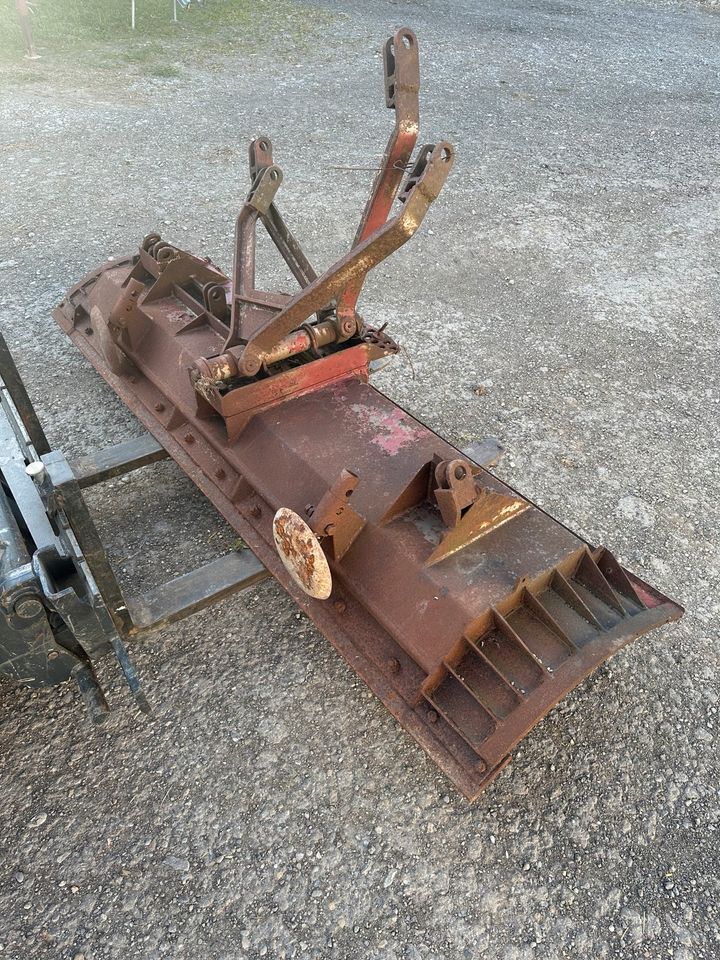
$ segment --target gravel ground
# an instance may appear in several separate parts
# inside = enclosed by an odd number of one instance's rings
[[[134,655],[157,713],[139,718],[107,665],[115,712],[102,732],[91,731],[71,688],[32,692],[5,682],[1,687],[0,943],[7,958],[376,958],[404,960],[603,958],[720,958],[717,875],[719,494],[718,277],[720,17],[702,5],[608,1],[358,2],[297,11],[312,22],[318,46],[293,51],[293,23],[217,66],[182,62],[182,77],[166,82],[74,72],[35,84],[13,83],[0,92],[5,221],[0,254],[0,319],[53,441],[72,455],[140,433],[139,426],[52,324],[49,312],[66,287],[110,253],[131,250],[149,229],[229,265],[233,219],[246,185],[245,142],[262,131],[271,134],[285,177],[280,204],[319,264],[328,264],[348,247],[371,175],[364,169],[379,156],[391,121],[382,105],[380,45],[403,22],[420,34],[424,82],[423,121],[427,138],[447,137],[459,148],[456,169],[421,234],[367,283],[365,317],[387,321],[407,352],[376,380],[390,395],[455,442],[494,433],[509,450],[497,473],[593,542],[606,542],[627,565],[688,607],[683,622],[640,639],[572,694],[522,743],[511,766],[472,807],[463,801],[275,584],[270,582],[135,647]],[[150,585],[229,548],[233,535],[171,464],[161,464],[92,495],[98,521],[130,590]]]

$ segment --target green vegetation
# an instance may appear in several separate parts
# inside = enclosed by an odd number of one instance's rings
[[[193,2],[186,11],[177,5],[178,23],[172,21],[172,0],[136,0],[136,30],[131,30],[131,0],[31,0],[34,11],[31,20],[34,44],[42,59],[31,64],[23,60],[23,43],[15,9],[15,0],[0,0],[0,67],[6,79],[24,83],[53,79],[69,71],[100,71],[171,79],[181,77],[184,70],[198,60],[206,68],[225,54],[256,49],[262,41],[276,40],[275,55],[305,48],[315,25],[330,15],[308,3],[291,0],[205,0],[202,6]]]

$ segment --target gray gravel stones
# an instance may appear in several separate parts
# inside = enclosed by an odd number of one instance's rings
[[[285,177],[278,203],[320,266],[339,256],[351,239],[371,175],[355,169],[378,157],[392,121],[382,106],[379,45],[401,21],[416,28],[422,43],[424,138],[444,136],[458,145],[458,166],[420,235],[368,283],[362,306],[367,319],[386,320],[408,354],[378,376],[378,386],[458,444],[492,433],[509,452],[497,470],[504,478],[689,608],[681,624],[641,639],[586,681],[519,746],[511,766],[472,808],[461,800],[276,585],[270,582],[134,647],[134,656],[157,712],[149,719],[136,715],[110,664],[105,671],[116,712],[102,731],[91,731],[71,688],[37,692],[1,685],[0,957],[236,960],[240,957],[411,960],[599,958],[603,960],[714,960],[718,955],[718,614],[720,493],[718,391],[718,17],[695,4],[585,2],[324,3],[334,16],[315,25],[318,47],[274,62],[272,38],[214,70],[192,62],[180,80],[147,82],[74,74],[0,93],[6,233],[0,251],[0,320],[53,440],[71,455],[141,432],[138,425],[50,322],[50,309],[67,287],[110,253],[131,250],[149,229],[228,266],[233,217],[246,186],[245,144],[252,135],[270,133]],[[207,503],[170,464],[161,464],[93,493],[92,507],[129,590],[146,587],[228,549],[234,538]]]

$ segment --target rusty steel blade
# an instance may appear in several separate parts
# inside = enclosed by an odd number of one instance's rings
[[[632,639],[683,614],[681,607],[625,569],[605,547],[591,545],[464,455],[368,383],[370,363],[398,351],[383,326],[344,329],[336,298],[351,306],[358,280],[414,233],[446,179],[454,155],[449,143],[422,149],[402,189],[400,214],[384,222],[397,175],[378,181],[366,211],[356,247],[318,277],[283,230],[278,233],[280,253],[295,262],[302,289],[294,296],[254,289],[254,249],[249,230],[238,230],[233,283],[215,267],[150,234],[134,256],[108,263],[72,288],[53,315],[80,350],[215,506],[382,702],[467,797],[473,799],[506,764],[515,745],[569,690]],[[251,152],[254,185],[273,165],[267,138]],[[246,221],[272,216],[274,190],[270,187],[245,213]]]

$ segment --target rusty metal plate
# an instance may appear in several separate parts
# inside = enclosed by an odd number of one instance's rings
[[[328,599],[332,591],[332,577],[327,559],[316,536],[306,522],[295,512],[285,507],[280,507],[273,518],[273,537],[278,554],[283,564],[295,583],[309,596],[321,600]]]
[[[129,369],[111,370],[92,327],[93,304],[107,312],[132,266],[122,262],[81,283],[57,311],[55,317],[90,361],[207,496],[393,714],[468,798],[473,799],[505,764],[514,745],[564,695],[607,658],[639,634],[682,615],[681,608],[620,567],[608,552],[594,549],[532,504],[507,522],[430,566],[428,562],[446,534],[437,506],[409,497],[404,510],[387,519],[421,471],[435,459],[454,460],[462,454],[367,383],[365,368],[351,364],[329,383],[304,381],[302,391],[255,413],[239,432],[229,432],[221,415],[198,415],[197,397],[187,373],[193,356],[212,354],[218,334],[201,327],[178,337],[171,298],[147,307],[148,327],[137,350],[128,345]],[[273,519],[280,506],[301,514],[308,503],[318,503],[344,468],[359,477],[352,505],[365,524],[340,562],[328,560],[333,582],[329,600],[312,599],[299,587],[274,550]],[[480,487],[516,501],[518,493],[481,468],[476,476]]]
[[[680,607],[623,569],[606,549],[592,547],[487,471],[474,468],[461,453],[367,383],[370,362],[399,350],[383,329],[368,326],[354,308],[368,271],[412,237],[448,178],[455,155],[446,141],[426,145],[411,159],[418,132],[418,38],[404,27],[389,40],[384,55],[386,103],[395,113],[395,124],[351,250],[322,274],[316,274],[277,210],[274,198],[282,177],[266,136],[250,144],[251,189],[237,219],[232,276],[151,234],[134,257],[108,264],[73,288],[54,316],[99,372],[213,503],[393,714],[467,797],[473,799],[506,763],[516,742],[585,676],[634,637],[683,614]],[[255,289],[255,226],[261,221],[301,288],[295,295]]]

